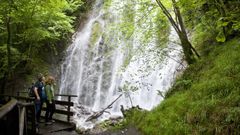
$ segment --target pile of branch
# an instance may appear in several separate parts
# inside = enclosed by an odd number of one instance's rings
[[[108,113],[110,113],[105,110],[110,109],[111,109],[113,104],[122,96],[122,94],[117,97],[119,98],[117,98],[112,102],[105,108],[100,111],[95,113],[87,118],[86,121],[86,122],[96,119],[101,116],[104,112]]]

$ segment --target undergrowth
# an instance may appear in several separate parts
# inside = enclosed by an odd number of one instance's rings
[[[176,80],[176,82],[166,95],[166,99],[158,106],[150,112],[146,113],[147,112],[135,111],[131,112],[126,119],[124,125],[133,125],[135,126],[146,135],[182,135],[187,134],[202,135],[200,134],[209,135],[215,134],[218,135],[233,135],[240,134],[240,52],[240,39],[234,39],[223,44],[218,44],[205,46],[208,53],[204,52],[202,58],[196,63],[188,67],[182,76]]]

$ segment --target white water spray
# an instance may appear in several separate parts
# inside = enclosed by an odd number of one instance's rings
[[[62,73],[61,78],[60,93],[65,94],[74,94],[79,97],[74,100],[75,104],[74,110],[75,112],[74,120],[77,124],[77,127],[92,128],[96,122],[84,122],[88,117],[95,112],[102,110],[121,94],[124,95],[112,105],[114,106],[109,110],[110,114],[106,113],[99,117],[98,122],[113,116],[121,116],[120,105],[122,105],[127,108],[138,105],[142,108],[149,110],[159,104],[162,98],[158,93],[159,91],[164,92],[169,89],[176,75],[178,68],[181,67],[181,48],[175,44],[169,43],[167,48],[163,49],[166,53],[162,62],[156,65],[150,59],[158,58],[157,51],[147,52],[155,46],[155,42],[149,43],[148,48],[143,52],[132,57],[132,59],[125,69],[126,70],[122,70],[123,65],[126,58],[127,50],[125,46],[127,41],[122,39],[121,33],[116,30],[109,32],[109,22],[121,22],[121,12],[115,9],[115,5],[121,3],[121,0],[113,0],[112,5],[107,12],[102,6],[103,2],[99,0],[94,6],[93,11],[84,27],[73,36],[72,43],[67,50],[67,56],[62,66]],[[140,46],[139,37],[135,36],[131,42],[136,50]],[[170,34],[171,40],[177,41],[177,36],[174,30],[172,29]],[[154,65],[153,68],[144,68],[150,65]],[[106,18],[107,13],[111,12],[110,17]],[[109,44],[115,44],[114,48]],[[137,91],[128,91],[133,89]]]

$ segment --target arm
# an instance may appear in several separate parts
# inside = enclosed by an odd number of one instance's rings
[[[39,89],[36,87],[34,87],[34,92],[36,96],[37,100],[40,100],[40,97],[37,90]]]
[[[52,100],[55,100],[55,93],[54,86],[52,86],[51,95],[52,93]]]
[[[46,85],[45,90],[47,97],[47,101],[48,99],[51,104],[52,101],[51,88],[51,86],[50,85]]]

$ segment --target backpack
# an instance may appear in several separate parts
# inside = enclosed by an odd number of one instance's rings
[[[32,84],[33,85],[28,88],[28,93],[29,97],[35,97],[35,95],[34,90],[35,86],[36,85]]]

